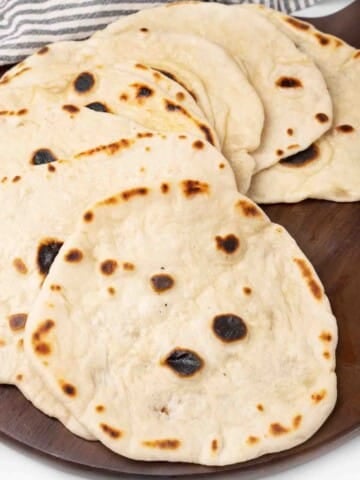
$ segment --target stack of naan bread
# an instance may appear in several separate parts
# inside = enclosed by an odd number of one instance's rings
[[[337,340],[337,326],[322,285],[313,268],[286,230],[272,222],[254,202],[295,202],[309,197],[352,202],[360,199],[360,52],[336,38],[319,32],[310,25],[265,8],[204,3],[186,3],[148,9],[117,21],[85,42],[63,42],[44,47],[8,72],[0,81],[1,204],[0,335],[0,382],[15,384],[34,405],[85,439],[97,439],[115,452],[133,459],[179,461],[216,465],[234,463],[295,446],[310,437],[328,417],[336,401],[335,351]]]

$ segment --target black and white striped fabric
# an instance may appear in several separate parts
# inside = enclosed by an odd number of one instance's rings
[[[115,0],[0,0],[0,65],[16,63],[43,45],[54,41],[80,39],[88,37],[95,31],[103,28],[123,15],[127,15],[142,9],[168,2],[170,0],[149,0],[137,1]],[[318,3],[323,0],[226,0],[221,3],[233,4],[238,3],[259,3],[289,13]]]

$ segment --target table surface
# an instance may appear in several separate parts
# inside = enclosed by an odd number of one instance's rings
[[[35,478],[41,480],[51,478],[51,480],[77,480],[81,479],[98,480],[108,479],[109,475],[94,473],[80,470],[69,465],[60,463],[31,451],[13,442],[2,439],[0,445],[0,459],[1,479],[10,477],[14,480],[26,480]],[[270,480],[296,480],[313,479],[322,474],[328,480],[335,480],[341,476],[341,480],[352,480],[358,477],[360,469],[360,435],[335,450],[305,464],[284,472],[265,477],[259,471],[259,479],[266,478]],[[327,0],[323,4],[298,12],[303,17],[307,16],[314,17],[332,14],[355,0]],[[125,480],[131,477],[121,476]],[[218,475],[217,480],[222,478]]]

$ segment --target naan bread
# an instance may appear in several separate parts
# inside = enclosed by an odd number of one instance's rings
[[[267,9],[259,9],[255,10],[270,20],[316,62],[327,83],[334,104],[334,123],[333,128],[306,150],[256,175],[253,179],[249,194],[255,201],[265,203],[288,202],[297,202],[307,198],[323,199],[344,202],[360,200],[360,52],[336,37],[320,32],[309,24]]]
[[[0,234],[0,382],[15,384],[34,405],[47,414],[58,418],[76,434],[89,438],[83,427],[74,423],[67,410],[50,395],[39,378],[30,368],[23,350],[23,339],[27,316],[54,259],[67,236],[73,229],[77,218],[88,204],[127,186],[130,182],[161,177],[165,179],[190,174],[217,177],[219,189],[236,189],[234,177],[230,167],[222,155],[207,142],[181,134],[156,134],[137,125],[125,118],[104,113],[100,115],[88,109],[81,109],[74,114],[57,107],[38,105],[38,111],[34,107],[31,112],[0,118],[0,142],[2,146],[2,156],[0,182],[0,222],[2,226]]]
[[[110,25],[106,29],[95,34],[95,38],[113,37],[121,39],[124,33],[140,28],[147,28],[152,32],[158,30],[199,35],[223,47],[244,67],[264,106],[265,112],[265,124],[260,147],[253,155],[256,162],[257,172],[276,163],[281,159],[305,149],[331,127],[332,115],[331,100],[324,79],[312,60],[295,46],[293,42],[269,21],[255,11],[239,6],[229,6],[212,3],[195,2],[174,4],[144,10],[132,15],[124,17]],[[221,75],[227,76],[225,71],[221,71]]]
[[[254,168],[254,159],[247,153],[256,150],[259,145],[264,122],[263,107],[256,93],[235,61],[220,47],[197,36],[163,32],[154,33],[141,28],[140,31],[126,33],[120,36],[108,36],[104,38],[91,38],[84,42],[62,42],[50,45],[45,53],[36,54],[30,57],[9,73],[8,82],[16,86],[23,76],[31,76],[34,67],[45,70],[53,69],[60,75],[65,66],[74,66],[90,73],[95,66],[106,66],[134,60],[162,71],[182,84],[193,94],[208,120],[214,127],[220,140],[222,150],[232,164],[237,180],[238,188],[244,192],[250,187],[250,181]],[[178,110],[182,106],[164,105],[170,112]],[[207,139],[212,142],[211,136]]]
[[[91,68],[91,72],[86,71],[83,64],[63,65],[59,68],[46,68],[42,66],[34,67],[26,74],[13,77],[11,73],[3,78],[0,90],[0,114],[8,109],[26,105],[30,107],[38,102],[43,103],[48,102],[61,104],[64,109],[76,114],[76,107],[85,106],[96,111],[113,113],[122,115],[135,121],[148,128],[163,132],[189,133],[204,138],[219,147],[219,142],[216,135],[193,98],[182,86],[158,72],[138,63],[129,63],[112,66],[97,65]]]
[[[283,228],[272,223],[256,205],[232,189],[218,189],[218,179],[200,174],[179,176],[176,181],[137,182],[135,187],[108,198],[85,210],[74,232],[68,237],[49,274],[30,314],[25,343],[29,356],[53,393],[106,446],[118,453],[134,459],[196,462],[211,465],[222,465],[246,460],[268,453],[290,448],[304,441],[318,429],[333,409],[336,397],[335,350],[337,339],[336,323],[319,278],[295,242]]]

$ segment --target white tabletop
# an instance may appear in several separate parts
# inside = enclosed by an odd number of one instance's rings
[[[98,480],[109,479],[108,475],[79,470],[67,464],[61,464],[38,454],[25,449],[10,442],[0,442],[0,479],[21,480],[77,480],[81,479]],[[266,477],[267,480],[310,480],[323,478],[327,480],[356,480],[360,478],[360,435],[340,447],[312,461],[287,471]],[[304,10],[298,15],[313,17],[331,14],[356,0],[328,0],[323,4]],[[127,480],[131,477],[121,476],[123,480]],[[220,480],[220,476],[215,477]]]

